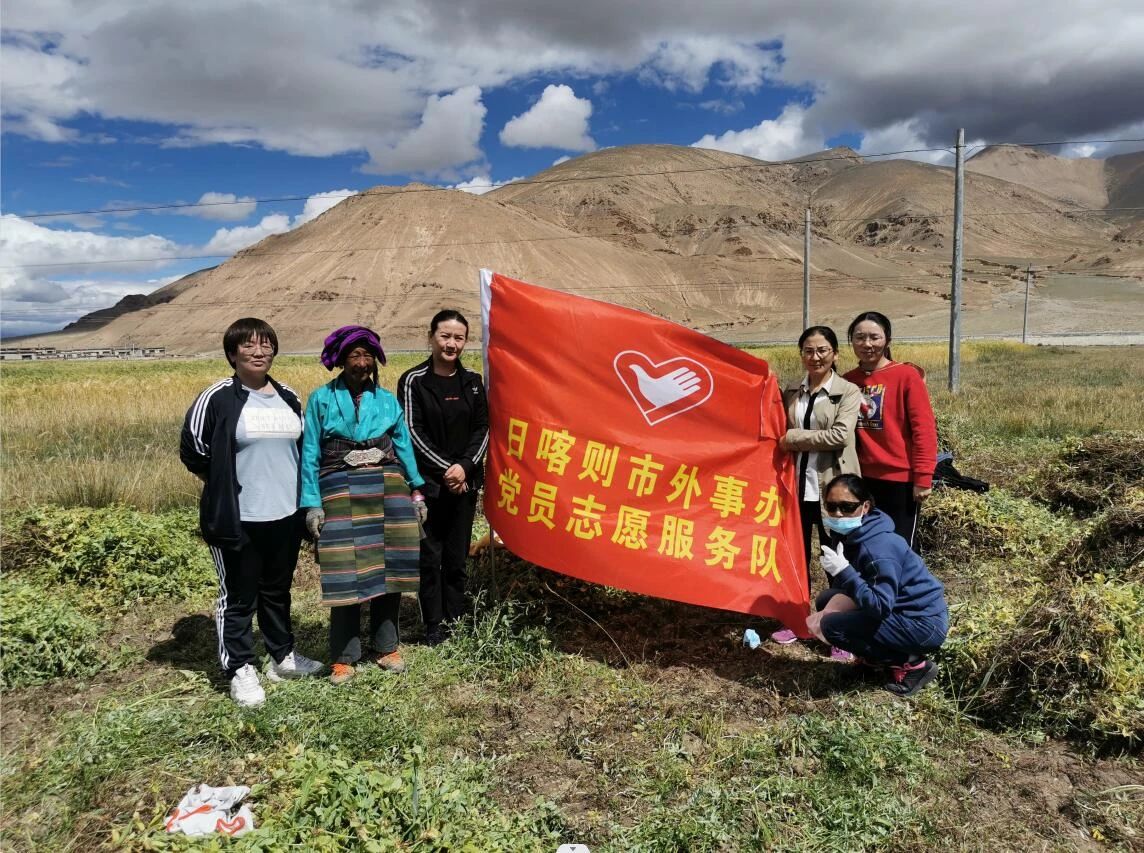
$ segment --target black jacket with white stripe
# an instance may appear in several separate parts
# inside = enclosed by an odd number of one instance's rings
[[[397,392],[411,436],[418,468],[427,481],[424,490],[427,497],[437,497],[441,492],[444,472],[453,464],[462,464],[470,490],[477,490],[483,484],[485,458],[489,437],[489,420],[487,399],[482,377],[458,363],[463,401],[469,411],[469,434],[464,447],[450,447],[447,439],[442,400],[437,391],[423,380],[432,367],[430,358],[400,376]]]
[[[241,522],[236,460],[236,431],[241,413],[249,395],[236,375],[215,383],[201,393],[187,412],[181,434],[180,459],[189,471],[205,481],[200,501],[200,527],[203,538],[208,544],[225,549],[240,549],[247,541]],[[301,420],[303,410],[297,392],[267,376],[270,383]]]

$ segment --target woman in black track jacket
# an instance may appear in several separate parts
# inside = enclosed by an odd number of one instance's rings
[[[467,342],[468,322],[457,310],[442,310],[433,317],[429,331],[430,359],[402,374],[397,394],[409,428],[419,471],[424,475],[428,517],[420,555],[421,586],[419,595],[428,644],[435,645],[443,640],[442,625],[458,619],[465,611],[466,562],[479,490],[483,480],[483,466],[488,444],[488,408],[482,377],[461,365],[460,357]]]
[[[291,587],[303,530],[299,511],[299,448],[303,428],[300,395],[268,375],[278,350],[278,336],[264,320],[245,317],[230,325],[223,337],[224,353],[235,375],[216,382],[200,393],[186,414],[180,441],[180,460],[204,484],[200,504],[200,528],[215,564],[219,582],[219,596],[215,614],[219,660],[233,699],[244,708],[262,705],[266,697],[256,669],[253,620],[256,613],[270,659],[265,673],[271,681],[314,675],[324,667],[295,651],[291,619]]]

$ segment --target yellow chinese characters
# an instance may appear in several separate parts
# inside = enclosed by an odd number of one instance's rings
[[[566,428],[540,426],[515,417],[508,420],[507,457],[521,460],[525,469],[507,467],[496,477],[497,508],[526,522],[585,542],[599,539],[613,548],[653,553],[670,560],[740,571],[758,579],[781,583],[779,561],[785,552],[778,548],[778,528],[787,513],[777,484],[765,486],[727,473],[704,472],[697,466],[581,436],[572,435]],[[629,467],[617,474],[621,454]],[[665,488],[657,493],[660,475],[665,476]],[[526,443],[530,433],[536,445]],[[696,541],[703,545],[697,557]],[[757,496],[752,513],[751,497]]]
[[[634,492],[637,497],[643,497],[653,493],[657,480],[658,473],[664,470],[664,464],[655,461],[651,454],[646,454],[642,457],[629,457],[632,467],[628,483],[628,489]]]
[[[709,536],[705,546],[710,555],[704,562],[710,566],[720,565],[725,570],[731,570],[734,565],[734,561],[742,549],[734,544],[735,531],[716,526]]]
[[[754,509],[755,513],[754,519],[757,524],[767,524],[772,527],[780,526],[785,513],[785,509],[781,499],[778,495],[776,486],[772,485],[767,491],[760,493],[760,498]]]
[[[573,498],[571,514],[565,529],[580,539],[590,540],[602,535],[601,519],[606,506],[596,501],[594,496],[590,494],[585,498]]]
[[[648,525],[652,514],[648,511],[638,509],[624,505],[620,505],[615,531],[612,536],[611,541],[633,550],[642,550],[647,549]]]
[[[606,488],[611,486],[616,465],[620,450],[618,446],[609,446],[599,442],[590,440],[586,443],[581,472],[577,479],[588,478]]]
[[[508,424],[507,453],[509,457],[515,457],[523,461],[523,457],[524,447],[528,429],[528,423],[516,418],[510,418]]]
[[[713,509],[719,513],[721,518],[725,519],[732,515],[741,515],[744,508],[743,494],[748,482],[731,476],[725,476],[715,475],[716,486],[709,500]]]
[[[777,567],[776,556],[777,541],[772,537],[767,536],[753,535],[752,545],[750,571],[752,575],[757,575],[763,578],[772,574],[776,583],[781,583],[782,579]]]
[[[536,482],[534,486],[533,495],[531,499],[527,521],[532,522],[539,522],[550,530],[554,528],[555,508],[558,490],[555,485],[540,482]]]
[[[665,556],[678,559],[695,559],[692,549],[694,538],[694,522],[671,515],[665,515],[659,545],[656,552]]]
[[[681,464],[677,472],[671,479],[670,484],[673,491],[666,497],[669,503],[679,499],[682,495],[682,508],[690,509],[692,498],[700,496],[701,492],[698,482],[698,467]]]
[[[547,463],[547,472],[562,476],[570,459],[569,451],[575,443],[576,439],[563,429],[559,431],[544,427],[541,431],[537,449],[536,458]]]
[[[519,473],[510,468],[506,468],[499,476],[498,481],[500,492],[497,506],[511,515],[518,515],[518,509],[515,502],[521,490],[521,479]]]

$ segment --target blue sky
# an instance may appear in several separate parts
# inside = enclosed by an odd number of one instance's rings
[[[0,82],[3,110],[0,204],[0,319],[4,336],[50,330],[130,293],[147,292],[185,273],[214,263],[263,237],[298,226],[354,190],[415,180],[473,190],[538,172],[562,158],[609,146],[643,143],[698,144],[776,161],[845,143],[865,153],[948,146],[959,125],[973,142],[1144,138],[1144,101],[1127,93],[1144,91],[1144,15],[1136,2],[1095,4],[1079,27],[1070,3],[969,2],[950,9],[886,0],[863,5],[715,0],[706,3],[519,0],[365,0],[332,2],[208,0],[190,4],[168,0],[8,0],[4,10]],[[39,218],[44,213],[200,202],[237,202],[175,210]],[[1055,150],[1067,156],[1104,156],[1144,145],[1067,145]],[[943,163],[948,155],[935,151],[917,158]],[[286,196],[306,199],[290,202],[255,201]]]

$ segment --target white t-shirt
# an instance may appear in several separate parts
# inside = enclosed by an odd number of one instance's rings
[[[241,520],[255,522],[280,520],[293,514],[297,511],[299,459],[297,440],[302,431],[302,423],[286,401],[279,396],[273,385],[268,383],[261,392],[244,386],[249,395],[237,424],[236,435],[237,452],[236,457],[237,476],[240,485],[239,504]]]

